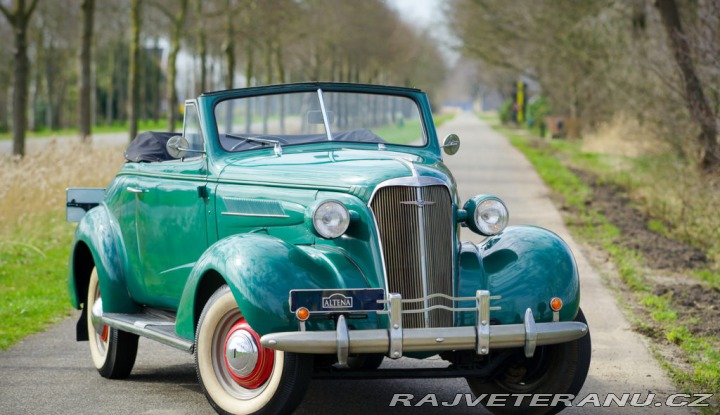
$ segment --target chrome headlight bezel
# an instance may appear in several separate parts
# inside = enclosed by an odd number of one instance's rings
[[[315,233],[320,236],[327,239],[334,239],[344,235],[350,224],[350,213],[347,208],[342,202],[335,200],[324,200],[314,205],[310,218],[314,229]]]
[[[495,196],[489,195],[479,195],[472,198],[466,202],[464,208],[467,212],[466,225],[474,232],[486,236],[492,236],[501,233],[507,226],[509,219],[509,213],[507,207],[501,199]]]

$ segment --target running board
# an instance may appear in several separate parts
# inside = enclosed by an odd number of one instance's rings
[[[136,334],[189,353],[193,353],[194,349],[194,342],[190,340],[180,337],[175,333],[175,321],[165,316],[157,316],[153,314],[146,313],[132,314],[110,313],[103,313],[101,317],[103,325],[107,325],[116,329]]]

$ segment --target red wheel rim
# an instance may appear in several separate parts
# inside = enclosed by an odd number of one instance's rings
[[[267,381],[272,373],[274,364],[274,350],[265,348],[260,343],[260,336],[252,329],[244,318],[240,318],[228,332],[225,338],[223,350],[223,356],[225,367],[232,378],[239,386],[248,389],[257,389]]]

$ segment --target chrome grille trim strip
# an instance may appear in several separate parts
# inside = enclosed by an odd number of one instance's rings
[[[418,207],[418,223],[420,247],[420,261],[422,285],[423,289],[424,307],[427,311],[424,312],[424,317],[425,327],[432,327],[430,320],[428,296],[429,292],[428,291],[427,252],[425,225],[425,208],[421,203]],[[416,187],[416,196],[418,201],[424,201],[422,187]]]
[[[476,308],[472,307],[459,308],[455,307],[449,307],[442,305],[433,305],[435,306],[430,306],[426,308],[411,310],[405,310],[401,313],[406,314],[419,313],[437,309],[448,310],[448,311],[459,312],[476,311]],[[382,314],[389,314],[389,312],[383,311],[377,311],[377,313]]]
[[[440,293],[427,295],[427,299],[438,298],[442,298],[457,302],[470,301],[476,301],[476,297],[455,297]],[[402,302],[405,303],[411,303],[416,302],[425,301],[425,298],[418,299],[403,299]],[[502,299],[502,296],[498,295],[496,296],[491,296],[490,299],[493,300],[497,300]],[[387,304],[391,301],[387,300],[377,300],[378,303]]]

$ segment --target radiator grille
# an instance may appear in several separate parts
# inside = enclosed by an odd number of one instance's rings
[[[403,299],[419,299],[431,294],[440,293],[452,296],[453,230],[453,215],[451,198],[447,188],[443,186],[411,187],[407,186],[393,186],[379,189],[372,201],[371,207],[375,215],[379,230],[390,293],[400,293]],[[410,328],[439,327],[449,327],[453,325],[452,311],[435,309],[428,312],[403,314],[403,327]],[[427,306],[440,305],[453,306],[452,301],[440,298],[428,300]],[[403,304],[403,310],[418,310],[426,306],[423,302]],[[423,268],[425,269],[426,281],[423,280]]]

